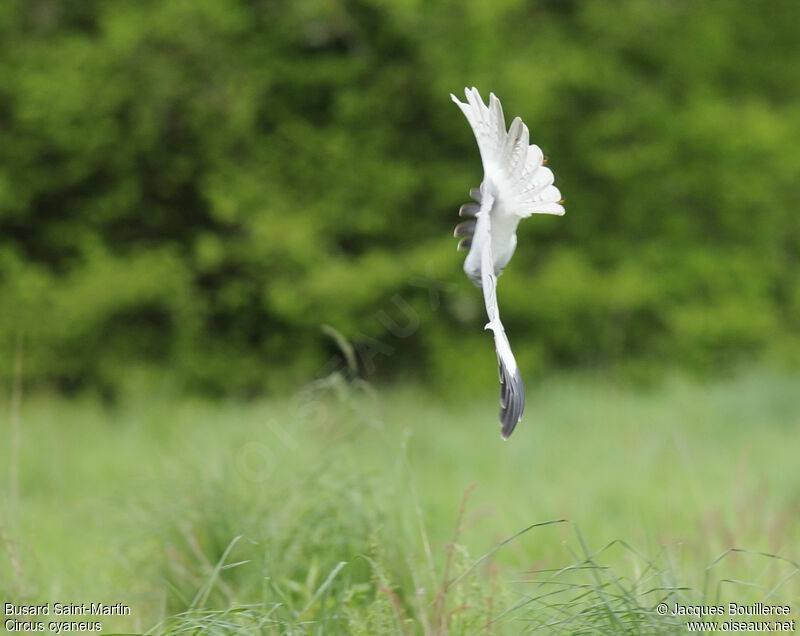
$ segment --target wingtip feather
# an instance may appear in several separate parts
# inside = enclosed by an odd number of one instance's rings
[[[499,420],[501,427],[501,438],[508,439],[515,429],[522,417],[525,405],[525,399],[524,386],[519,368],[516,368],[512,375],[501,360],[499,366],[501,381],[501,408],[499,416]]]

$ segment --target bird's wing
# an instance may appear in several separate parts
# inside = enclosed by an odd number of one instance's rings
[[[524,387],[521,375],[500,319],[496,294],[497,278],[495,274],[494,261],[491,246],[491,217],[489,213],[494,203],[494,198],[489,194],[484,194],[478,215],[473,242],[473,249],[480,249],[481,263],[481,283],[487,314],[489,321],[485,328],[493,331],[499,369],[500,385],[500,402],[501,408],[499,417],[503,439],[508,439],[522,416],[525,404]]]
[[[507,132],[501,102],[494,94],[490,93],[488,107],[483,101],[477,89],[465,89],[467,102],[463,103],[451,94],[453,100],[463,112],[472,127],[479,147],[485,174],[484,180],[492,181],[497,190],[497,197],[504,210],[523,218],[537,213],[560,215],[564,214],[560,191],[553,184],[553,172],[544,165],[542,150],[537,145],[529,145],[529,130],[519,117],[514,118]]]

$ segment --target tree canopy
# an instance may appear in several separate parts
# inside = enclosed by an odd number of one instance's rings
[[[613,3],[563,1],[273,0],[110,1],[16,0],[0,5],[0,357],[9,361],[18,338],[24,339],[27,380],[67,389],[94,386],[113,391],[134,371],[166,370],[194,389],[215,393],[253,394],[302,382],[329,369],[341,348],[321,327],[328,324],[355,346],[362,373],[388,378],[409,377],[437,384],[478,382],[493,372],[480,295],[464,277],[451,234],[458,208],[483,175],[473,136],[448,94],[472,85],[501,97],[507,117],[520,115],[544,151],[567,203],[565,218],[536,217],[520,224],[518,250],[498,287],[504,322],[525,375],[560,367],[669,364],[708,370],[771,353],[800,359],[800,45],[797,3],[786,1],[621,0]]]

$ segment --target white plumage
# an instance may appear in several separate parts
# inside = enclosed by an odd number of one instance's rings
[[[529,130],[519,117],[515,118],[507,131],[500,100],[491,92],[488,107],[483,101],[477,89],[465,89],[466,104],[451,94],[453,100],[465,115],[475,134],[484,168],[484,177],[479,190],[474,189],[469,192],[478,203],[462,205],[459,215],[477,219],[459,224],[454,233],[456,237],[466,237],[459,242],[459,249],[470,248],[463,266],[465,273],[483,292],[489,322],[486,326],[494,335],[501,385],[501,403],[500,420],[502,438],[507,439],[521,419],[525,402],[523,382],[500,318],[496,296],[497,279],[513,255],[517,244],[516,230],[520,220],[534,214],[564,215],[560,191],[553,184],[553,172],[544,165],[542,152],[538,146],[529,144]]]

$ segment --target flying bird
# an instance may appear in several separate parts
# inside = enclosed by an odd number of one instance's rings
[[[469,250],[464,263],[464,271],[472,282],[482,290],[489,321],[484,328],[493,332],[500,376],[500,420],[502,438],[507,440],[522,417],[525,401],[523,381],[499,315],[496,293],[497,280],[510,260],[517,246],[516,230],[520,220],[534,214],[563,215],[565,211],[560,191],[553,185],[554,175],[546,166],[541,149],[535,145],[529,145],[529,130],[519,117],[515,117],[507,131],[501,103],[494,94],[490,93],[487,107],[477,89],[465,89],[466,103],[461,102],[454,94],[450,96],[465,115],[476,137],[485,174],[479,188],[470,189],[470,196],[475,202],[462,205],[458,215],[470,219],[456,226],[454,236],[460,239],[458,250]]]

